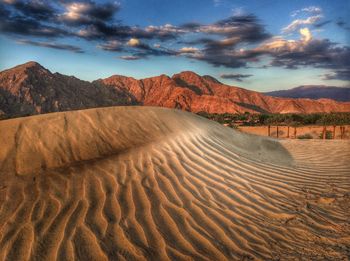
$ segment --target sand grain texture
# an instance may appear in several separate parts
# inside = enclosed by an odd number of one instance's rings
[[[277,140],[255,136],[235,131],[189,113],[168,109],[144,107],[116,107],[57,113],[0,121],[0,260],[301,260],[347,260],[350,254],[350,141],[321,141]]]

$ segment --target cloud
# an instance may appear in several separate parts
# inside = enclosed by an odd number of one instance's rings
[[[142,58],[146,58],[149,56],[173,56],[178,54],[178,52],[161,46],[161,45],[157,44],[152,46],[148,44],[143,42],[139,39],[135,38],[131,38],[126,42],[126,46],[130,49],[126,50],[133,55],[130,56],[135,57]],[[136,60],[132,58],[128,60]],[[130,58],[132,57],[127,57]]]
[[[228,68],[240,68],[248,67],[266,57],[272,62],[265,66],[276,66],[293,69],[305,66],[328,69],[329,73],[323,77],[330,79],[347,79],[350,57],[349,47],[336,44],[327,39],[313,39],[310,28],[314,27],[319,28],[331,22],[322,20],[322,9],[316,6],[309,6],[296,11],[296,15],[301,14],[311,17],[296,19],[290,24],[283,28],[283,33],[300,32],[300,40],[289,40],[281,36],[272,37],[266,30],[264,24],[253,14],[245,14],[237,11],[233,16],[207,24],[194,22],[177,25],[167,24],[142,27],[125,24],[116,18],[121,7],[117,2],[86,0],[61,0],[57,1],[43,0],[0,0],[0,29],[2,34],[24,38],[21,43],[49,48],[82,52],[79,47],[57,43],[56,39],[78,38],[92,42],[101,50],[112,52],[124,52],[120,59],[129,60],[145,59],[154,56],[182,56],[194,60],[199,60],[215,66],[222,66]],[[349,26],[341,19],[336,22],[339,27],[348,30]]]
[[[336,23],[336,25],[340,26],[339,27],[348,31],[350,31],[350,26],[348,25],[347,24],[341,17]]]
[[[291,15],[293,17],[294,17],[303,12],[314,14],[321,14],[322,12],[322,11],[321,7],[315,6],[308,6],[310,7],[306,7],[292,12]]]
[[[78,53],[84,53],[84,52],[80,47],[66,44],[63,44],[51,42],[40,42],[22,39],[21,40],[17,40],[17,43],[22,44],[30,45],[35,46],[43,47],[60,50],[64,50],[73,52]]]
[[[287,26],[282,29],[282,32],[285,33],[290,33],[298,29],[302,26],[315,24],[317,22],[321,20],[322,16],[320,15],[315,15],[317,16],[312,16],[305,19],[297,19],[293,21]]]
[[[23,15],[27,17],[30,17],[35,19],[48,20],[52,19],[55,15],[56,10],[55,9],[51,3],[46,1],[41,0],[25,1],[20,1],[18,0],[11,3],[8,0],[7,3],[12,4],[14,8],[15,8]]]
[[[33,19],[19,16],[17,17],[12,17],[1,19],[0,24],[0,32],[8,34],[15,34],[25,36],[50,37],[60,37],[67,36],[71,33],[63,29],[48,25],[41,24]]]
[[[350,81],[350,68],[345,68],[347,69],[340,69],[335,71],[331,73],[324,74],[323,77],[324,80],[339,80]]]
[[[118,51],[122,51],[123,49],[123,43],[117,40],[112,40],[98,45],[97,47],[104,50],[109,51],[114,51],[114,52]]]
[[[332,22],[332,20],[328,20],[318,23],[314,24],[315,29],[316,28],[320,28]]]
[[[192,53],[196,53],[200,50],[198,48],[194,47],[182,47],[179,51],[179,53],[184,54],[189,53],[194,54]]]
[[[213,24],[209,25],[204,25],[199,28],[199,31],[202,33],[214,34],[223,35],[230,38],[235,37],[239,37],[242,41],[255,42],[268,38],[270,35],[266,32],[264,28],[260,23],[256,16],[251,14],[249,15],[233,16],[226,19],[221,20]]]
[[[209,25],[193,25],[191,30],[210,36],[220,36],[221,40],[216,37],[210,37],[200,38],[194,41],[187,42],[187,44],[204,46],[195,53],[188,53],[186,57],[207,62],[215,66],[222,66],[230,68],[234,68],[245,67],[249,61],[256,61],[260,53],[253,51],[242,52],[237,49],[238,45],[245,44],[251,44],[258,43],[270,38],[270,34],[266,32],[263,25],[261,25],[259,20],[253,15],[244,15],[240,16],[233,16]]]
[[[301,35],[303,41],[307,42],[311,40],[312,38],[312,36],[310,30],[307,28],[301,28],[299,31]]]
[[[142,59],[143,57],[132,55],[128,55],[130,56],[120,56],[119,58],[124,60],[128,60],[129,61]]]
[[[107,3],[99,4],[91,1],[89,2],[69,2],[64,4],[65,11],[61,16],[60,14],[60,19],[64,22],[70,24],[83,25],[90,24],[94,24],[97,22],[103,22],[112,21],[117,11],[119,11],[119,4],[115,3]]]
[[[311,13],[318,14],[322,12],[322,9],[320,7],[314,6],[308,6],[310,7],[303,8],[302,11]]]
[[[1,1],[7,4],[13,4],[18,0],[3,0]]]
[[[231,79],[241,82],[244,80],[242,79],[248,78],[254,75],[248,74],[236,74],[230,73],[228,74],[221,74],[220,77],[224,79]]]
[[[262,25],[260,25],[256,17],[252,15],[233,16],[211,24],[188,23],[178,26],[168,24],[157,26],[151,25],[144,28],[126,25],[115,18],[120,8],[119,4],[107,2],[101,3],[90,0],[83,0],[75,1],[67,0],[53,1],[35,0],[31,1],[19,0],[14,1],[0,2],[0,27],[5,34],[15,34],[25,36],[52,37],[75,36],[86,40],[109,41],[113,40],[124,41],[131,38],[150,40],[156,39],[162,42],[176,39],[186,34],[202,34],[225,37],[225,38],[236,37],[240,38],[244,41],[258,41],[267,36]]]
[[[335,79],[344,80],[349,78],[350,64],[350,47],[346,46],[339,46],[338,44],[334,43],[327,39],[313,39],[309,30],[305,28],[300,30],[301,36],[301,40],[287,40],[281,37],[274,38],[259,46],[254,50],[262,54],[270,56],[272,59],[270,66],[285,67],[283,68],[294,69],[307,66],[317,68],[331,69],[333,72],[324,76],[326,79]]]
[[[5,34],[28,36],[49,37],[54,37],[67,36],[69,32],[61,28],[51,25],[46,22],[53,17],[55,11],[49,3],[46,5],[39,1],[24,2],[22,1],[7,1],[5,2],[0,2],[0,31]]]
[[[147,26],[145,29],[144,36],[148,35],[150,39],[151,38],[157,38],[164,41],[165,40],[174,39],[183,34],[188,33],[195,28],[186,27],[189,25],[181,26],[174,26],[170,24],[166,24],[161,26],[156,26],[150,25],[152,26]]]
[[[132,47],[137,47],[141,45],[141,43],[139,39],[135,38],[131,38],[127,43],[127,45],[131,46]]]

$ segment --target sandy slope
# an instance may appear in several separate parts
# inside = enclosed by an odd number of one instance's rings
[[[321,259],[346,260],[350,253],[350,141],[308,141],[288,140],[278,141],[237,132],[191,114],[168,109],[141,107],[119,107],[50,114],[10,120],[0,122],[0,260],[217,260],[236,260],[267,259],[278,260]]]
[[[294,139],[304,135],[310,135],[314,139],[321,139],[323,132],[323,126],[312,125],[308,126],[300,126],[296,127],[296,138],[294,132],[294,127],[289,127],[289,138]],[[238,126],[239,130],[244,132],[262,136],[268,136],[268,126]],[[341,126],[336,126],[335,133],[335,139],[350,139],[350,125],[344,125],[345,130],[342,138],[341,135],[341,129],[340,131]],[[279,138],[288,138],[288,126],[278,126],[279,130],[278,129]],[[270,126],[270,137],[277,137],[277,126]],[[333,126],[326,126],[326,130],[330,132],[332,139],[333,133]]]

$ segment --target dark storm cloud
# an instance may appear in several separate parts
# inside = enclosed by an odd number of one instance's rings
[[[107,42],[99,45],[98,47],[106,51],[115,52],[123,52],[131,54],[129,55],[119,57],[125,60],[137,60],[142,58],[146,58],[150,56],[171,56],[179,54],[177,51],[162,47],[159,45],[155,46],[151,46],[148,44],[143,42],[136,38],[132,38],[126,43],[119,41],[115,41],[117,40]]]
[[[241,82],[244,80],[242,79],[248,78],[254,75],[248,74],[236,74],[230,73],[228,74],[221,74],[220,77],[224,79],[231,79]]]
[[[181,25],[180,28],[184,28],[182,29],[193,31],[199,28],[200,28],[201,24],[193,22],[191,23],[186,23]]]
[[[50,2],[46,1],[37,0],[35,1],[20,1],[18,0],[13,2],[13,7],[23,15],[27,17],[31,17],[35,19],[45,20],[49,20],[53,18],[55,15],[56,10],[55,9]]]
[[[336,20],[336,25],[337,25],[341,28],[348,31],[350,30],[350,26],[341,18],[340,19],[339,18],[337,22]]]
[[[61,28],[42,24],[36,20],[27,17],[19,16],[13,16],[11,17],[3,17],[0,22],[0,31],[4,33],[11,34],[15,34],[27,36],[50,37],[55,37],[66,36],[70,33]]]
[[[66,9],[64,13],[59,15],[59,19],[65,23],[72,25],[80,26],[85,25],[92,25],[96,23],[102,23],[113,22],[115,14],[119,11],[119,5],[115,3],[109,3],[99,4],[95,2],[91,1],[71,1],[69,2],[65,2],[63,5]]]
[[[140,28],[135,26],[124,25],[121,21],[116,20],[116,15],[120,8],[118,4],[114,3],[98,3],[94,1],[51,1],[37,0],[33,1],[16,0],[1,3],[1,14],[2,18],[1,25],[2,31],[6,33],[39,36],[62,36],[62,34],[71,34],[89,40],[118,40],[133,37],[144,39],[157,39],[161,41],[165,41],[177,39],[184,34],[193,33],[201,33],[211,35],[220,35],[224,37],[236,37],[243,41],[254,42],[269,37],[254,15],[237,17],[231,17],[213,24],[186,23],[180,26],[167,25],[161,26],[149,26],[144,28]]]
[[[253,51],[239,52],[237,46],[240,44],[252,44],[261,42],[271,37],[270,33],[267,33],[264,27],[254,15],[249,15],[233,16],[208,25],[193,25],[193,31],[199,32],[203,34],[217,36],[221,36],[220,39],[209,37],[205,37],[186,43],[188,44],[203,45],[203,47],[200,54],[193,55],[189,55],[190,58],[201,60],[209,63],[215,66],[222,66],[232,68],[246,67],[247,63],[253,59],[256,59],[261,53],[257,51]]]
[[[84,53],[84,52],[80,47],[71,45],[57,43],[49,42],[40,42],[28,40],[18,40],[17,42],[21,44],[25,44],[29,45],[36,46],[44,47],[53,49],[64,50],[73,52],[78,53]]]
[[[220,29],[216,32],[226,36],[227,37],[238,37],[241,41],[245,41],[251,43],[255,42],[259,42],[268,38],[272,35],[266,32],[264,26],[260,22],[255,15],[251,14],[249,15],[233,16],[219,21],[212,26],[213,27],[223,28],[224,30],[220,31]]]
[[[318,68],[335,69],[335,70],[339,69],[350,68],[350,48],[346,46],[342,47],[338,47],[335,43],[332,42],[327,39],[323,40],[316,40],[312,40],[302,47],[290,50],[289,49],[276,51],[270,53],[273,58],[272,65],[275,66],[282,66],[288,68],[294,69],[303,66],[312,66]]]
[[[50,19],[54,17],[54,10],[49,4],[45,5],[45,3],[40,1],[33,1],[29,2],[19,1],[14,1],[7,4],[0,1],[0,30],[2,33],[19,35],[26,36],[49,37],[55,37],[66,36],[70,33],[63,28],[46,22]]]
[[[151,56],[173,56],[178,54],[179,53],[175,51],[167,48],[157,47],[159,48],[152,47],[146,44],[142,43],[139,45],[134,47],[134,50],[131,50],[130,53],[137,57],[143,57],[145,58]]]
[[[326,80],[339,80],[350,81],[350,68],[346,68],[348,69],[343,69],[335,70],[333,73],[325,74],[323,78]]]

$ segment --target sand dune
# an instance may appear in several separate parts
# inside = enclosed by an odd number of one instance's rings
[[[350,254],[350,141],[323,141],[277,140],[241,133],[189,113],[169,109],[142,107],[116,107],[50,114],[0,121],[0,260],[253,260],[318,260],[323,259],[346,260]]]

